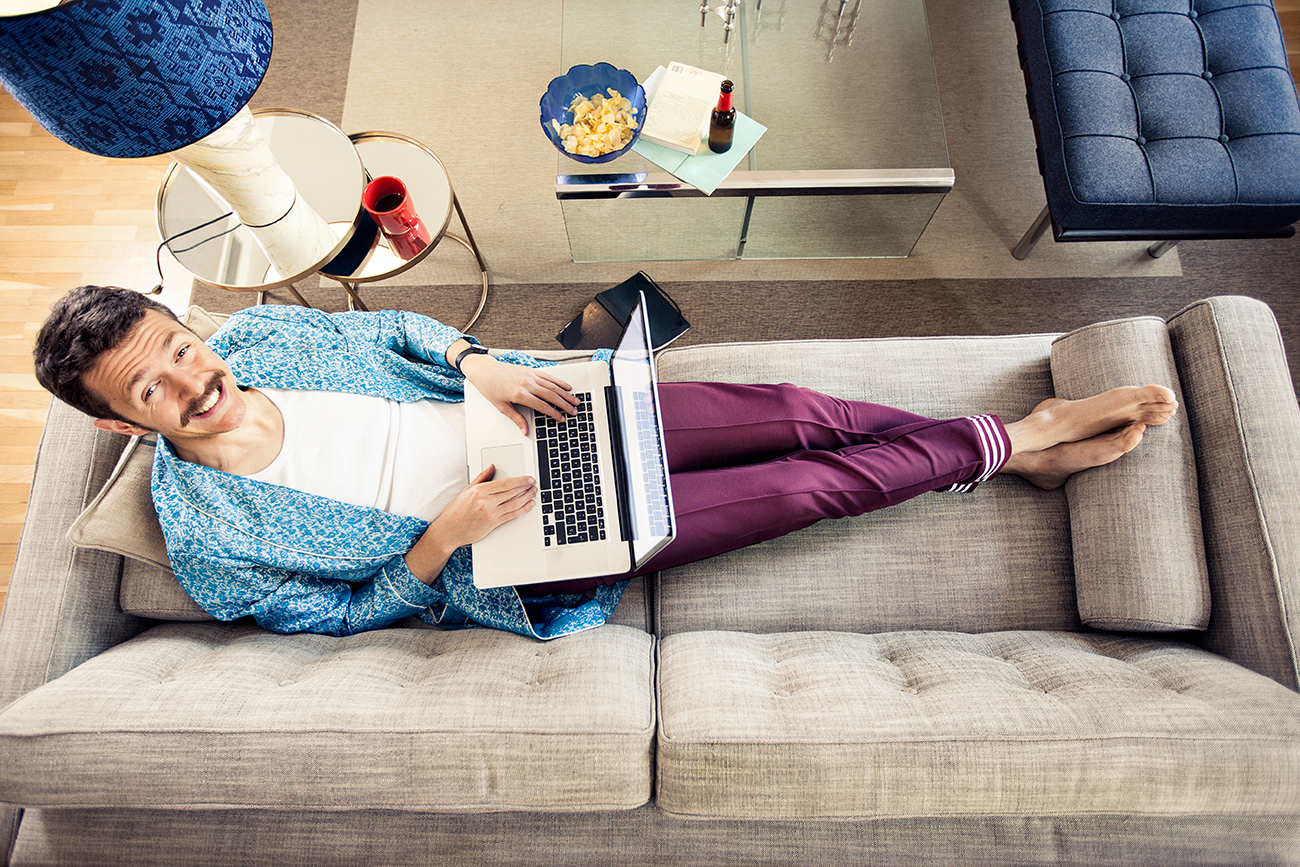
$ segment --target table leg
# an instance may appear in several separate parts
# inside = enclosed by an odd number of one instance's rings
[[[291,283],[284,287],[291,293],[300,305],[309,308],[314,308],[296,289]],[[259,290],[256,294],[256,306],[260,306],[266,304],[267,290]]]
[[[447,232],[445,236],[451,238],[464,246],[472,252],[480,269],[482,284],[482,288],[478,306],[473,314],[461,331],[467,333],[477,320],[484,308],[488,293],[489,280],[487,267],[466,220],[457,197],[453,193],[453,204],[457,213],[468,240],[459,237]]]
[[[294,297],[298,302],[301,305],[308,308],[312,308],[312,306],[298,291],[294,285],[288,283],[285,287]]]
[[[355,285],[342,280],[338,280],[345,290],[347,294],[348,307],[350,311],[368,311],[369,309],[357,293]]]

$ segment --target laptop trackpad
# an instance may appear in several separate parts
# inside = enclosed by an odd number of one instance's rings
[[[482,466],[495,465],[496,471],[494,478],[498,480],[512,477],[528,475],[527,456],[527,447],[521,444],[486,447],[481,450]]]
[[[484,540],[475,544],[473,549],[475,584],[481,588],[495,587],[510,584],[533,583],[546,580],[545,558],[542,554],[542,530],[540,509],[534,508],[495,528]],[[495,479],[531,475],[527,464],[528,446],[521,443],[481,448],[482,467],[496,465]]]

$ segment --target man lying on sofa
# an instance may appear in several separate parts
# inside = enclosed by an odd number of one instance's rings
[[[424,316],[396,311],[329,314],[302,307],[262,306],[235,313],[206,344],[153,299],[125,288],[85,286],[60,299],[42,328],[34,350],[38,378],[55,396],[92,417],[101,429],[130,435],[159,434],[152,480],[153,496],[174,571],[185,589],[204,610],[225,621],[251,615],[268,630],[342,635],[383,627],[411,614],[446,626],[481,624],[547,639],[600,624],[612,611],[630,574],[576,582],[481,591],[473,586],[469,545],[535,505],[535,481],[530,477],[494,478],[492,467],[467,484],[461,401],[466,377],[521,428],[530,409],[562,421],[577,403],[559,368],[518,353],[489,356],[468,336]],[[1017,474],[1043,489],[1060,487],[1071,474],[1116,460],[1139,444],[1146,426],[1168,421],[1178,404],[1164,386],[1125,387],[1079,401],[1046,400],[1020,421],[1004,425],[995,415],[936,420],[876,404],[842,400],[789,385],[748,386],[713,383],[663,383],[660,396],[678,521],[677,538],[638,574],[668,568],[783,535],[824,519],[858,515],[932,491],[966,492],[998,472]]]

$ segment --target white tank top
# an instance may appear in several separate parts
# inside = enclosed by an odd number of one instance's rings
[[[405,403],[375,397],[334,392],[281,389],[261,389],[280,411],[285,425],[282,449],[270,465],[249,478],[356,505],[372,507],[395,514],[433,520],[468,483],[463,405],[430,400]]]

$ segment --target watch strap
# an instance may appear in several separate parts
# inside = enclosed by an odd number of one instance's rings
[[[487,355],[489,351],[481,345],[471,344],[458,353],[453,360],[452,364],[455,369],[463,375],[461,368],[463,360],[470,355],[480,354]]]

